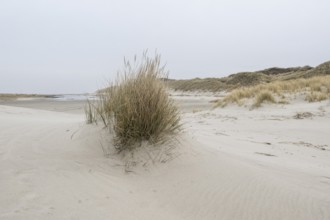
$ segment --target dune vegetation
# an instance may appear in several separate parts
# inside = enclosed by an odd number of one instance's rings
[[[249,101],[254,100],[252,106],[253,107],[260,107],[262,103],[267,101],[273,103],[281,103],[281,104],[289,102],[292,95],[297,94],[302,95],[305,100],[309,102],[313,102],[325,100],[330,98],[330,78],[329,74],[324,76],[317,76],[309,78],[305,78],[293,79],[285,81],[276,81],[269,83],[260,84],[255,86],[239,88],[232,91],[226,96],[222,99],[217,101],[215,105],[223,107],[231,103],[235,103],[239,105],[243,105]]]
[[[242,72],[230,75],[226,77],[218,78],[200,78],[181,80],[176,80],[172,79],[166,81],[170,89],[184,91],[206,91],[210,92],[229,91],[239,88],[246,87],[255,86],[261,84],[279,81],[285,81],[295,79],[306,78],[310,78],[316,76],[330,75],[330,61],[328,61],[319,65],[315,67],[306,66],[300,67],[296,67],[284,68],[274,67],[266,69],[253,72]]]
[[[133,65],[129,61],[125,61],[123,71],[119,72],[116,81],[112,83],[105,89],[101,90],[100,97],[100,101],[93,103],[89,102],[86,111],[86,118],[88,123],[93,123],[100,119],[109,130],[115,134],[114,139],[116,148],[120,151],[134,148],[139,145],[142,141],[148,141],[153,144],[164,140],[179,131],[180,125],[180,115],[178,109],[169,97],[163,78],[167,78],[167,73],[164,68],[160,64],[160,56],[157,55],[153,58],[148,58],[145,52],[140,63],[135,58]]]

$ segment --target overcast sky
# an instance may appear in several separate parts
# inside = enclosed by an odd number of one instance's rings
[[[0,93],[8,92],[27,93],[77,93],[92,92],[105,85],[106,80],[112,80],[123,65],[123,57],[132,58],[135,54],[139,55],[148,48],[151,56],[156,49],[162,56],[162,61],[167,64],[167,68],[170,72],[170,78],[219,77],[242,71],[252,71],[275,66],[282,67],[301,66],[308,65],[315,66],[330,59],[330,0],[119,0],[115,1],[109,0],[0,0]]]

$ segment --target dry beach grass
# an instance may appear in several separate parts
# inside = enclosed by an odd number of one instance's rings
[[[100,102],[95,105],[89,103],[86,110],[87,122],[92,123],[99,117],[109,129],[114,131],[115,135],[115,144],[119,151],[134,148],[138,144],[145,140],[154,143],[164,140],[170,135],[174,134],[180,129],[180,115],[178,110],[172,99],[170,98],[166,87],[161,79],[167,76],[164,67],[160,67],[160,56],[156,54],[155,58],[149,58],[144,54],[140,63],[134,62],[132,65],[129,61],[125,61],[124,70],[118,74],[117,80],[106,89],[104,89],[100,95]]]
[[[290,95],[295,94],[302,94],[305,100],[309,102],[313,102],[320,101],[330,98],[330,75],[324,76],[317,76],[310,78],[305,78],[293,79],[285,81],[277,81],[265,84],[260,84],[255,86],[239,88],[232,91],[225,97],[217,102],[217,106],[223,107],[231,103],[236,103],[239,105],[243,105],[247,101],[254,98],[254,102],[253,106],[258,107],[265,101],[269,101],[273,103],[284,103],[290,101]]]

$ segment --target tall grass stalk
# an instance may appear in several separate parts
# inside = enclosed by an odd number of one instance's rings
[[[97,114],[96,107],[91,101],[87,99],[87,103],[86,103],[85,107],[84,111],[85,109],[86,123],[88,124],[97,123]]]

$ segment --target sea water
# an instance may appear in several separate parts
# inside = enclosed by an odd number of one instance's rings
[[[89,94],[63,94],[59,95],[54,95],[54,99],[60,101],[75,101],[88,100],[86,99],[91,100],[97,100],[98,98],[97,96]]]

